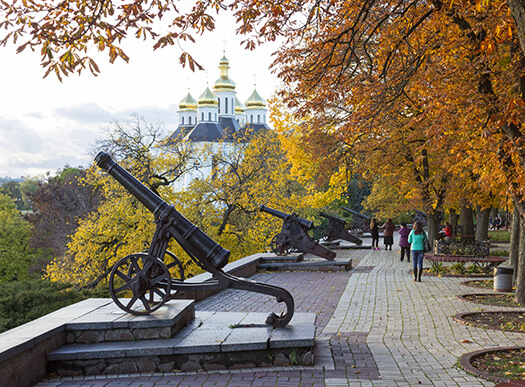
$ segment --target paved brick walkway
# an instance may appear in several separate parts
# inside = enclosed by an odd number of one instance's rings
[[[479,349],[500,346],[525,344],[525,334],[488,330],[463,325],[452,320],[452,316],[460,312],[498,309],[494,307],[459,301],[455,295],[480,291],[459,285],[461,278],[423,277],[423,283],[414,283],[409,272],[411,263],[399,262],[399,249],[391,251],[349,250],[339,251],[337,255],[353,257],[356,268],[349,273],[282,272],[257,274],[253,279],[286,287],[294,297],[297,312],[317,312],[316,362],[314,367],[274,367],[265,369],[186,373],[182,374],[126,375],[106,377],[56,379],[43,382],[37,386],[314,386],[493,386],[493,383],[469,375],[455,365],[461,354]],[[197,310],[270,312],[277,311],[274,299],[257,293],[228,290],[197,304]]]

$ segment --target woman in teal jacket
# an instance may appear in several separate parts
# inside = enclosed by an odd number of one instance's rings
[[[420,222],[416,221],[413,226],[413,230],[409,233],[408,241],[411,245],[411,249],[413,260],[414,281],[421,282],[421,276],[423,268],[423,261],[425,249],[424,247],[427,239],[426,233],[424,232],[422,224]]]

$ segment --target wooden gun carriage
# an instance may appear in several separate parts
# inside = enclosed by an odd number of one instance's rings
[[[97,165],[111,175],[147,208],[155,217],[156,229],[149,248],[147,252],[135,253],[121,259],[114,265],[109,278],[110,295],[116,304],[124,311],[137,315],[149,314],[158,309],[167,301],[187,291],[233,288],[261,293],[276,297],[277,302],[285,302],[286,312],[279,315],[273,312],[267,317],[266,324],[276,327],[285,326],[292,318],[294,310],[294,302],[290,293],[283,288],[238,277],[226,273],[222,269],[228,262],[230,252],[218,244],[181,214],[114,161],[108,153],[100,152],[95,159]],[[183,267],[179,259],[167,249],[171,238],[175,240],[196,264],[212,274],[212,279],[200,283],[190,283],[184,281]],[[170,269],[178,269],[180,278],[171,278]]]

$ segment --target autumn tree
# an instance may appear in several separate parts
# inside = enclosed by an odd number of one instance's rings
[[[284,37],[284,47],[277,55],[276,68],[283,82],[283,100],[302,118],[309,116],[310,125],[301,128],[314,150],[321,144],[313,139],[331,139],[325,153],[311,152],[325,165],[336,165],[335,160],[357,141],[374,144],[407,130],[417,131],[421,138],[409,147],[417,169],[424,170],[425,151],[435,163],[434,150],[445,148],[443,173],[450,174],[449,182],[461,177],[464,172],[457,173],[453,162],[479,145],[482,150],[478,162],[485,166],[494,165],[498,170],[480,170],[479,180],[491,173],[496,184],[503,182],[523,219],[525,212],[524,178],[525,174],[525,152],[523,146],[523,48],[525,32],[523,5],[517,1],[472,2],[412,1],[319,1],[311,2],[235,0],[227,3],[221,1],[199,2],[180,10],[177,3],[168,0],[148,2],[142,1],[117,6],[112,2],[89,2],[79,1],[56,4],[45,1],[2,3],[2,43],[18,39],[19,50],[29,47],[41,50],[45,71],[66,74],[86,68],[97,74],[98,68],[86,52],[91,45],[108,52],[111,62],[118,57],[128,59],[119,44],[128,36],[154,38],[156,47],[174,44],[179,40],[192,40],[192,33],[214,29],[213,14],[225,10],[233,12],[237,20],[239,32],[249,34],[248,48],[256,42]],[[445,189],[435,178],[437,170],[431,170],[431,180],[418,185],[425,203],[437,210],[434,188]],[[520,252],[517,299],[525,303],[525,246]],[[160,17],[169,18],[167,30],[160,32],[153,27]],[[194,65],[188,53],[182,53],[181,62]],[[340,147],[334,154],[332,145]]]
[[[29,278],[28,270],[31,264],[33,257],[28,245],[28,241],[31,233],[31,226],[22,216],[17,209],[13,200],[4,194],[0,194],[0,282],[19,281],[25,280]]]
[[[47,277],[53,280],[73,283],[86,287],[94,287],[106,281],[115,261],[130,254],[143,251],[149,246],[155,227],[152,214],[113,178],[95,167],[91,167],[87,172],[83,183],[91,189],[100,192],[101,197],[97,208],[81,219],[64,255],[57,256],[47,267]],[[162,133],[162,128],[138,116],[133,116],[127,123],[116,122],[107,130],[108,138],[98,144],[99,148],[112,153],[121,165],[156,193],[162,187],[166,187],[184,173],[187,161],[192,157],[184,146],[176,149],[162,147],[165,137]]]
[[[248,132],[241,131],[231,139],[221,143],[219,147],[205,146],[201,150],[205,159],[213,159],[214,167],[212,174],[205,179],[195,180],[187,191],[176,194],[179,203],[192,220],[207,232],[222,245],[232,251],[232,260],[264,250],[272,237],[276,232],[276,225],[273,221],[269,222],[259,211],[259,206],[263,204],[286,211],[296,211],[303,206],[300,186],[293,190],[289,168],[289,164],[278,136],[271,129],[254,133],[248,128]]]
[[[21,210],[24,210],[22,193],[20,190],[20,182],[11,180],[13,181],[8,181],[0,186],[0,193],[9,197],[14,200],[18,209]]]
[[[68,244],[78,225],[80,219],[86,216],[98,206],[99,193],[90,186],[84,184],[86,170],[68,167],[64,169],[56,176],[39,181],[37,191],[28,195],[32,204],[33,212],[27,217],[33,228],[29,244],[37,252],[32,267],[32,271],[41,272],[53,257],[63,256],[66,252]]]

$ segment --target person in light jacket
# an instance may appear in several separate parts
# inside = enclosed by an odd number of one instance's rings
[[[372,249],[375,250],[379,250],[378,244],[379,242],[379,225],[375,218],[371,220],[370,226],[372,241]]]
[[[399,241],[399,245],[401,249],[401,254],[400,261],[404,261],[405,254],[408,262],[410,262],[410,244],[408,241],[408,237],[410,233],[410,231],[407,227],[406,223],[401,223],[401,227],[399,231],[400,238]]]
[[[425,249],[424,247],[427,239],[426,233],[424,232],[422,224],[420,222],[416,221],[413,226],[413,230],[409,233],[408,241],[411,245],[411,249],[413,260],[414,281],[421,282],[421,278],[423,267],[423,261]]]

